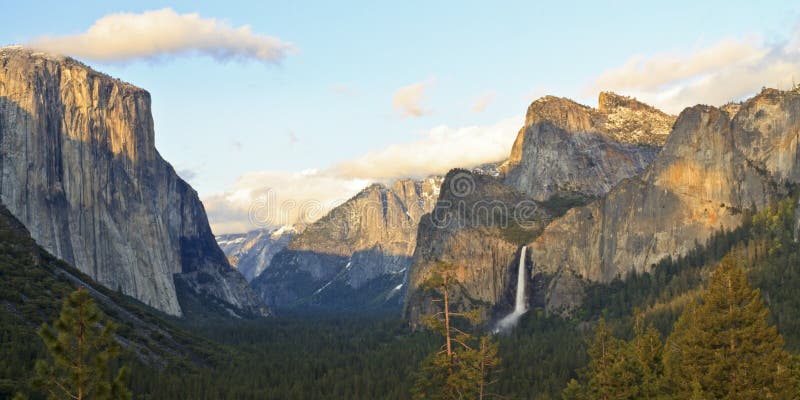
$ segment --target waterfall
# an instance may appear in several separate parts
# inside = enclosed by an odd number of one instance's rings
[[[525,268],[526,246],[523,246],[521,250],[519,261],[517,283],[515,299],[515,306],[513,311],[501,319],[496,325],[495,332],[507,330],[515,326],[519,319],[527,310],[525,295],[525,285],[526,281],[525,276]]]
[[[521,250],[519,261],[518,271],[517,286],[516,292],[514,313],[518,313],[522,314],[526,311],[525,294],[525,264],[526,248],[524,245]]]

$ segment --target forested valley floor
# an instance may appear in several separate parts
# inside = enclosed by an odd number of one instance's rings
[[[122,343],[141,342],[143,346],[127,346],[119,363],[130,366],[129,387],[137,399],[406,399],[410,397],[420,363],[441,345],[441,337],[429,332],[412,332],[399,315],[337,315],[284,314],[272,319],[252,320],[211,319],[182,322],[152,313],[148,308],[110,290],[96,289],[123,307],[115,309],[100,301],[101,309],[119,325],[118,335]],[[792,354],[800,353],[800,246],[794,236],[796,198],[790,198],[757,213],[747,213],[745,225],[733,231],[722,231],[684,258],[662,261],[648,274],[633,275],[606,285],[590,285],[583,307],[571,318],[550,317],[541,309],[530,310],[511,334],[498,336],[500,364],[490,391],[508,398],[555,399],[589,362],[587,351],[597,322],[601,317],[608,323],[608,330],[625,341],[634,338],[635,315],[653,325],[662,339],[668,337],[686,305],[700,297],[713,269],[727,254],[735,258],[769,309],[769,321],[785,339],[785,349]],[[3,229],[0,250],[0,342],[0,398],[11,398],[17,391],[28,390],[34,362],[45,356],[45,348],[35,331],[44,322],[54,320],[64,297],[78,285],[63,273],[81,274],[47,255],[31,258],[32,245],[12,229]],[[30,398],[41,398],[33,390]]]

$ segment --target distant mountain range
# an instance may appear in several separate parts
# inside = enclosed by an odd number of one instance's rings
[[[432,210],[440,190],[441,178],[433,177],[423,180],[398,180],[390,186],[375,184],[368,187],[292,238],[287,247],[276,254],[265,271],[250,283],[269,307],[282,308],[308,307],[332,310],[374,308],[399,308],[404,297],[406,277],[411,264],[411,257],[416,246],[417,227],[421,217]]]
[[[297,233],[296,229],[291,226],[283,226],[279,228],[255,230],[241,234],[229,234],[216,236],[216,241],[228,258],[229,263],[241,273],[249,282],[260,275],[269,265],[273,257],[287,246],[289,242]]]

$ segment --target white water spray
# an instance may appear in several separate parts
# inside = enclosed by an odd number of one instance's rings
[[[526,246],[522,246],[521,252],[519,260],[517,284],[514,310],[509,314],[502,318],[496,325],[495,332],[505,331],[515,326],[519,319],[527,310],[525,295],[525,266]]]

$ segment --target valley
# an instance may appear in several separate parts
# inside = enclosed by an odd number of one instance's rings
[[[697,59],[639,56],[580,90],[567,83],[553,84],[553,93],[525,92],[523,108],[507,94],[486,93],[466,112],[443,108],[465,98],[439,99],[429,93],[465,80],[456,73],[444,73],[397,89],[390,100],[392,114],[374,110],[374,87],[337,83],[321,95],[320,76],[342,74],[341,66],[309,74],[306,56],[292,44],[228,22],[167,9],[105,15],[84,33],[0,47],[0,400],[77,399],[592,399],[798,399],[800,385],[800,84],[761,86],[794,70],[796,40],[781,45],[725,42]],[[496,98],[516,116],[491,125],[481,116]],[[419,41],[432,66],[447,59],[435,44]],[[525,74],[508,63],[507,91],[523,86]],[[153,93],[101,71],[106,70],[154,86]],[[533,69],[569,78],[572,68],[555,73],[525,58]],[[779,65],[762,73],[736,77],[770,63]],[[446,119],[466,121],[461,129],[446,125]],[[175,71],[198,61],[212,64]],[[248,62],[268,65],[257,72]]]

